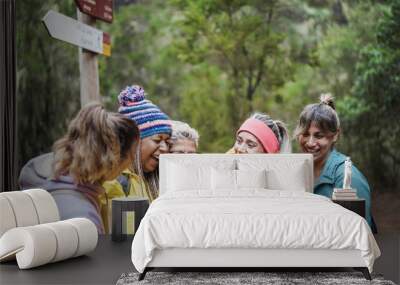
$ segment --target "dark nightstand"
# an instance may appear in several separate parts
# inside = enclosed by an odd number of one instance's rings
[[[149,201],[147,198],[137,197],[126,197],[116,198],[112,199],[112,241],[123,241],[127,239],[127,223],[130,221],[125,219],[127,218],[126,214],[130,212],[134,212],[134,231],[136,232],[142,219],[144,216],[149,206]]]
[[[333,202],[338,204],[345,208],[354,212],[360,215],[361,217],[365,218],[365,199],[361,199],[357,198],[358,199],[346,200],[342,200],[332,199]]]

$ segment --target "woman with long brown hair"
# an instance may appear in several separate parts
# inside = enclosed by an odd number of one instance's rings
[[[94,222],[98,229],[99,233],[104,233],[104,226],[101,218],[99,196],[105,192],[102,186],[103,181],[111,180],[117,177],[123,169],[127,168],[134,161],[139,139],[139,131],[135,122],[117,113],[109,113],[99,104],[92,103],[84,107],[70,123],[66,134],[54,144],[54,177],[43,187],[50,192],[55,200],[60,212],[61,219],[67,219],[77,217],[85,217]]]

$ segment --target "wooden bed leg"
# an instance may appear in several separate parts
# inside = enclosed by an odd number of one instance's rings
[[[143,272],[139,274],[138,281],[140,281],[144,279],[147,272],[148,271],[147,267],[146,267]]]
[[[357,267],[353,269],[356,269],[354,270],[360,271],[362,272],[366,280],[372,280],[371,276],[367,267]]]

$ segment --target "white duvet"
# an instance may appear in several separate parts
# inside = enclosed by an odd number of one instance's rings
[[[165,194],[154,201],[142,221],[134,238],[132,246],[132,261],[136,269],[141,273],[152,258],[155,249],[176,248],[242,248],[305,249],[359,249],[366,265],[371,273],[375,258],[380,257],[380,251],[366,221],[358,215],[334,203],[322,196],[304,192],[254,190],[225,193],[216,198],[215,193],[209,196],[205,195],[199,196],[197,192],[185,192]]]

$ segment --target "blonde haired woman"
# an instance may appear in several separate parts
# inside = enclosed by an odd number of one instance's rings
[[[170,153],[181,154],[196,153],[198,148],[199,140],[199,135],[197,131],[186,123],[181,121],[177,121],[171,120],[172,129],[172,133],[169,142],[170,147],[169,151]]]
[[[104,233],[104,226],[101,218],[99,196],[105,192],[101,185],[104,181],[113,179],[119,175],[121,171],[130,165],[134,159],[139,137],[139,130],[133,121],[117,113],[108,113],[100,104],[91,104],[84,107],[70,123],[66,135],[54,144],[54,177],[43,187],[51,193],[59,209],[61,219],[67,219],[77,217],[84,217],[90,219],[97,227],[99,233]]]

